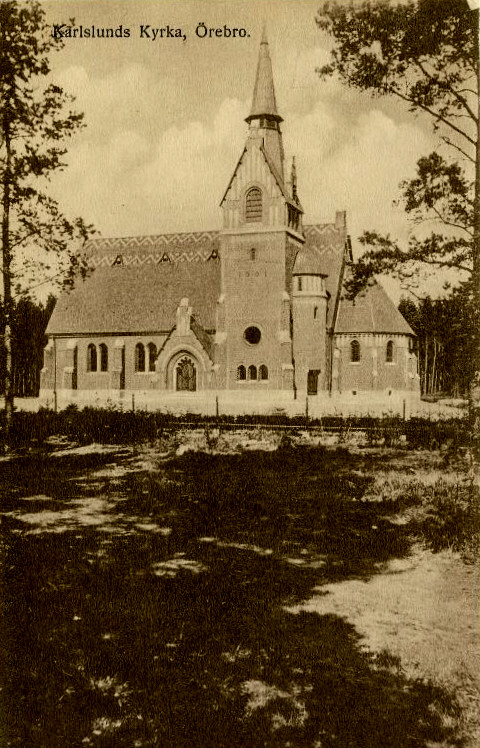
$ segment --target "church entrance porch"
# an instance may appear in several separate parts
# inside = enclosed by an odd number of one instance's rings
[[[197,356],[193,352],[183,347],[174,353],[167,362],[165,369],[165,389],[168,391],[181,394],[192,394],[204,390],[205,386],[204,366]]]

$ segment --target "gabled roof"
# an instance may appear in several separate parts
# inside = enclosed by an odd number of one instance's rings
[[[125,237],[95,238],[85,244],[84,251],[92,267],[107,266],[115,264],[128,266],[132,265],[155,264],[163,262],[202,262],[218,255],[218,231],[206,231]]]
[[[260,149],[263,154],[267,164],[284,198],[293,205],[296,205],[290,196],[289,196],[285,186],[284,181],[282,177],[269,154],[262,143]]]
[[[286,201],[298,208],[298,206],[287,193],[283,178],[282,178],[265,148],[262,142],[259,150],[260,150],[279,188],[282,195]],[[220,207],[222,205],[230,189],[232,183],[243,160],[244,156],[248,149],[246,144],[239,158],[220,203]]]
[[[194,315],[192,315],[191,324],[191,329],[194,334],[197,338],[208,355],[211,361],[214,362],[213,353],[214,343],[212,334],[210,334],[200,325],[198,323]]]
[[[210,242],[205,241],[207,234],[162,235],[150,237],[96,240],[87,247],[91,262],[97,269],[84,281],[79,281],[72,291],[61,296],[54,310],[46,332],[51,335],[147,333],[169,331],[175,322],[175,313],[181,298],[188,297],[198,327],[214,331],[216,304],[220,291],[220,264],[218,258],[218,234],[210,234]],[[162,260],[165,250],[174,260]],[[122,263],[113,264],[120,255]]]
[[[192,329],[209,353],[208,332],[215,330],[216,305],[220,292],[219,231],[120,238],[101,238],[90,241],[86,247],[87,259],[96,270],[84,281],[80,281],[72,291],[61,295],[47,328],[48,335],[107,334],[165,332],[172,329],[178,304],[183,297],[189,298],[194,318]],[[292,273],[313,272],[325,276],[325,286],[330,295],[327,323],[329,327],[335,323],[348,239],[344,221],[304,226],[305,243],[298,251]],[[358,296],[354,303],[342,299],[335,328],[337,332],[382,332],[414,334],[380,285],[369,287],[368,297]]]
[[[335,329],[335,333],[378,333],[414,335],[413,331],[388,295],[379,283],[373,281],[365,290],[359,293],[353,301],[342,296],[340,303]]]

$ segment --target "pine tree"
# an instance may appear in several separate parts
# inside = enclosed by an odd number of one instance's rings
[[[57,254],[71,253],[72,240],[78,241],[87,238],[89,230],[80,218],[70,221],[64,217],[57,203],[48,193],[48,183],[53,173],[64,168],[65,140],[83,125],[83,115],[71,110],[72,99],[58,85],[45,83],[50,71],[49,56],[62,46],[62,40],[54,38],[45,18],[44,10],[36,0],[21,3],[16,0],[4,0],[0,4],[0,183],[1,187],[4,331],[5,389],[5,429],[7,442],[12,422],[14,399],[12,326],[14,313],[14,293],[21,290],[21,262],[28,254],[40,257],[46,252]]]
[[[405,210],[417,223],[434,220],[437,228],[427,237],[413,237],[405,250],[394,240],[375,231],[366,231],[360,240],[368,248],[355,267],[349,290],[353,296],[377,273],[394,273],[408,283],[414,283],[419,264],[434,269],[449,268],[458,273],[459,280],[465,284],[461,292],[474,317],[478,318],[480,307],[480,190],[479,11],[470,9],[466,0],[410,0],[400,3],[378,2],[325,3],[317,16],[317,24],[333,41],[331,62],[319,70],[321,77],[336,76],[345,84],[376,96],[389,96],[403,102],[413,115],[430,118],[433,129],[442,141],[446,157],[436,151],[418,160],[416,178],[402,183],[402,197]],[[469,355],[477,359],[477,372],[472,378],[472,393],[480,388],[480,335],[477,334]]]

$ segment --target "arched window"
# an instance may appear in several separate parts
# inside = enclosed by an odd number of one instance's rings
[[[386,352],[386,362],[389,363],[393,363],[394,359],[394,345],[392,340],[387,341]]]
[[[135,372],[145,372],[145,349],[143,343],[138,343],[135,348]]]
[[[151,373],[155,371],[155,366],[157,354],[156,348],[155,344],[149,342],[148,347],[148,369]]]
[[[255,261],[256,259],[256,248],[251,248],[250,251],[250,260]]]
[[[108,348],[106,344],[102,343],[99,347],[100,351],[100,369],[103,373],[108,371]]]
[[[245,366],[241,365],[237,367],[237,380],[242,381],[246,380],[246,371]]]
[[[257,370],[256,366],[252,365],[250,365],[248,369],[248,379],[251,380],[257,380]]]
[[[314,308],[314,319],[316,319],[317,318],[318,308],[316,305]]]
[[[300,277],[298,277],[297,288],[298,286],[298,291],[302,291],[302,278]]]
[[[97,350],[95,344],[89,344],[87,350],[87,372],[97,372]]]
[[[252,187],[246,194],[245,213],[245,218],[246,222],[262,222],[262,193],[260,189],[256,187]]]
[[[266,365],[261,365],[259,369],[259,379],[263,381],[268,380],[268,369]]]
[[[360,360],[361,355],[360,348],[360,344],[358,340],[352,340],[350,346],[350,358],[351,362],[359,362]]]

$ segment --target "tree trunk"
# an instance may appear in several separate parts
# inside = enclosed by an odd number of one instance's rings
[[[431,385],[431,389],[432,395],[436,393],[437,368],[437,343],[436,338],[434,333],[433,340],[433,355],[432,366]]]
[[[3,198],[2,205],[3,210],[2,221],[2,245],[4,312],[5,316],[4,342],[5,354],[5,428],[4,441],[6,447],[9,443],[12,429],[14,404],[13,360],[12,355],[12,308],[11,275],[10,226],[9,221],[10,203],[11,167],[11,146],[8,104],[3,116],[3,126],[4,144],[6,155],[5,164]]]
[[[425,335],[425,354],[423,364],[425,368],[424,374],[423,387],[423,394],[426,395],[430,394],[428,390],[428,368],[429,364],[428,353],[428,335]]]
[[[475,308],[477,313],[477,320],[480,319],[480,97],[478,97],[477,139],[476,146],[476,173],[474,203],[473,236],[473,291]],[[471,383],[469,397],[469,406],[471,426],[473,431],[480,430],[480,332],[477,328],[475,335],[474,349],[472,353],[476,360],[475,374]],[[476,14],[477,23],[476,46],[476,59],[479,60],[479,44],[478,29],[480,11],[472,11]]]

